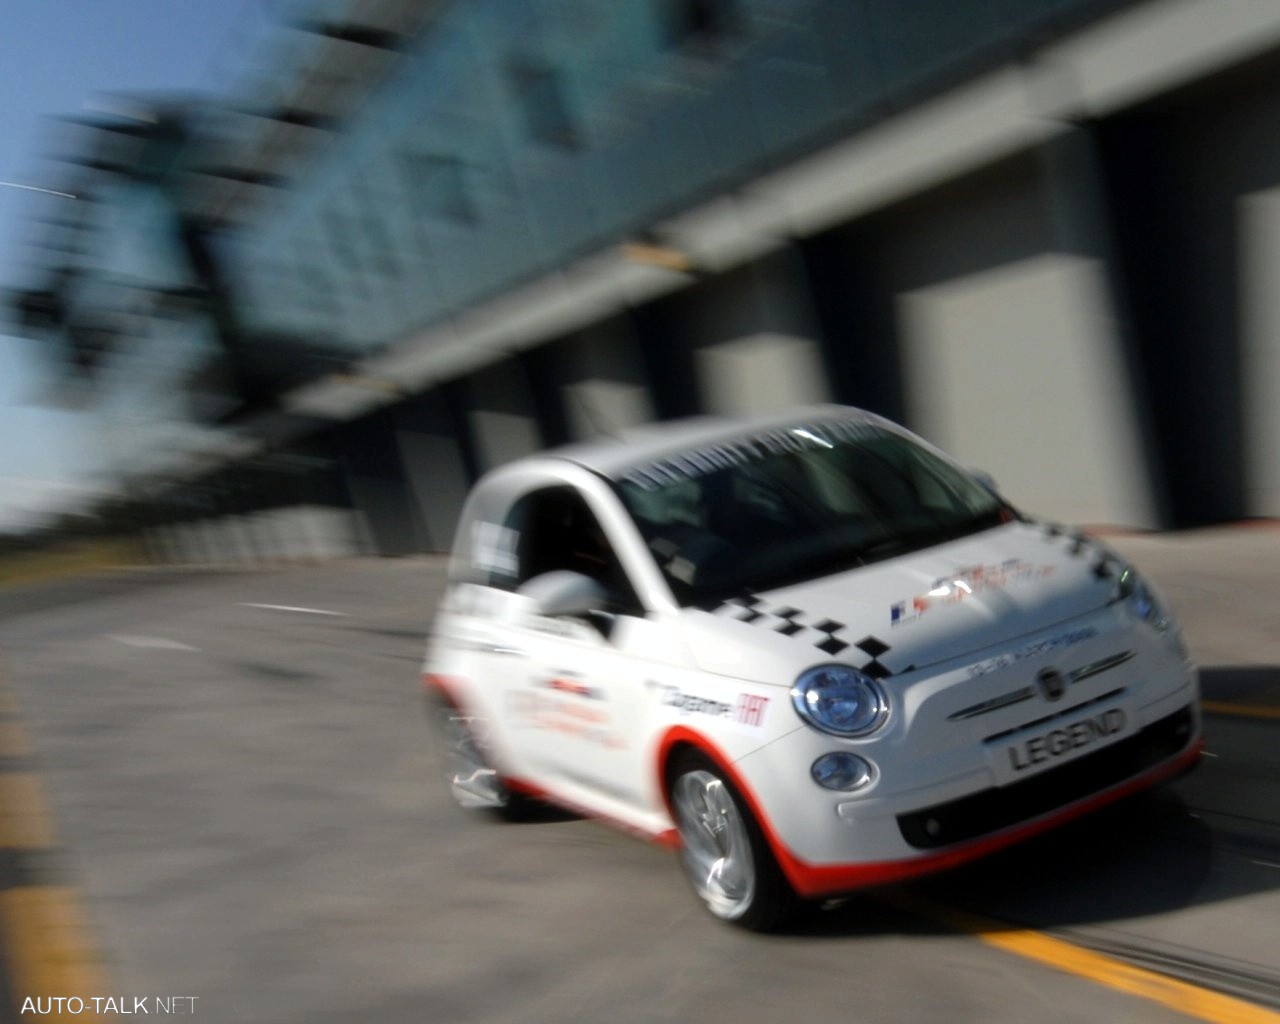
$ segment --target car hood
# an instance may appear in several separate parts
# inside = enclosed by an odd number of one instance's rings
[[[686,609],[681,618],[688,650],[703,671],[787,686],[803,668],[828,661],[852,664],[878,676],[899,675],[994,646],[1091,612],[1113,600],[1121,560],[1106,547],[1089,538],[1054,527],[1017,522],[854,570],[759,593],[732,598],[712,609]]]

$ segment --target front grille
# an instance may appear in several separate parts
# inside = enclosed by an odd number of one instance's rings
[[[1009,706],[1034,697],[1036,691],[1031,686],[1025,686],[1009,692],[962,709],[949,715],[947,720],[956,721],[977,717]],[[1103,673],[1132,659],[1135,655],[1133,651],[1123,651],[1072,670],[1067,675],[1069,682],[1073,684]]]
[[[1192,709],[1190,705],[1148,726],[1127,739],[1027,780],[897,816],[902,836],[913,848],[932,849],[975,838],[1021,822],[1084,798],[1137,775],[1176,755],[1188,745],[1193,731]]]

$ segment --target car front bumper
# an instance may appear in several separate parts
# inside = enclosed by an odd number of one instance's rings
[[[904,682],[896,695],[899,709],[897,725],[873,741],[841,741],[805,727],[736,762],[734,768],[784,872],[802,896],[827,895],[947,868],[1012,844],[1185,772],[1197,762],[1202,749],[1198,674],[1175,641],[1132,632],[1107,612],[1093,618],[1095,637],[1073,654],[1079,665],[1115,661],[1116,669],[1076,683],[1059,705],[1033,699],[989,714],[947,713],[1033,677],[1038,665],[1017,664],[1004,673],[965,679],[963,664]],[[848,794],[822,790],[807,774],[815,757],[843,746],[875,762],[877,781],[864,792]],[[1097,738],[1090,721],[1107,715],[1124,717],[1125,729],[1113,737]],[[1121,662],[1113,657],[1118,647],[1127,655]]]

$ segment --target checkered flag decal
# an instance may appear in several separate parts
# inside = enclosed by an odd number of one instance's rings
[[[1062,536],[1066,542],[1066,552],[1074,557],[1095,559],[1090,570],[1099,581],[1108,581],[1119,573],[1123,566],[1106,546],[1096,543],[1085,533],[1068,529],[1056,523],[1041,523],[1044,537],[1051,542]]]
[[[870,656],[870,661],[860,667],[862,672],[877,679],[883,679],[893,674],[891,670],[879,661],[879,657],[890,650],[890,646],[873,636],[867,636],[855,645],[859,649]]]
[[[742,622],[753,623],[763,617],[764,613],[758,609],[762,599],[751,595],[733,599],[720,607],[732,609],[734,613],[733,617]]]
[[[874,636],[868,636],[854,643],[847,639],[847,624],[828,618],[812,621],[806,612],[791,606],[769,607],[759,597],[748,595],[733,598],[716,608],[716,613],[726,615],[739,621],[770,629],[783,635],[811,641],[816,648],[833,657],[852,648],[866,657],[865,663],[856,667],[874,678],[881,679],[891,676],[893,671],[879,659],[890,650],[891,646]],[[844,654],[845,659],[856,661],[857,657]]]
[[[803,614],[798,608],[786,607],[775,611],[771,613],[784,621],[774,631],[791,637],[807,628],[796,619]]]
[[[846,628],[845,624],[825,618],[822,622],[815,624],[814,629],[825,634],[825,638],[815,644],[818,648],[833,656],[849,646],[847,642],[838,638],[836,634]]]

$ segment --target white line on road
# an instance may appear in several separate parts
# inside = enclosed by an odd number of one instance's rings
[[[349,613],[304,607],[250,602],[239,602],[238,606],[273,610],[322,615],[346,617]]]
[[[113,634],[103,634],[107,638],[127,646],[144,648],[198,651],[197,647],[167,638],[135,635]]]

